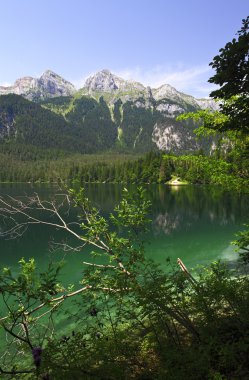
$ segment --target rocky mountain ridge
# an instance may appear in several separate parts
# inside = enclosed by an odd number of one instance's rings
[[[157,101],[164,99],[169,99],[177,103],[187,103],[195,107],[204,108],[218,109],[217,103],[212,99],[197,99],[190,95],[185,94],[176,90],[175,88],[168,84],[164,84],[157,88],[152,88],[132,80],[126,80],[112,73],[108,70],[104,69],[86,79],[84,86],[79,90],[79,94],[95,97],[103,96],[110,99],[108,101],[113,103],[118,97],[123,101],[135,100],[141,98],[145,99],[148,106]],[[50,70],[46,70],[39,79],[27,76],[16,80],[13,86],[0,86],[0,95],[4,95],[12,93],[23,96],[29,100],[36,101],[62,96],[72,96],[78,91],[74,85],[57,74]]]
[[[218,104],[212,99],[197,99],[190,95],[185,94],[177,90],[169,84],[164,84],[157,88],[152,88],[135,81],[129,80],[125,80],[112,73],[109,70],[105,69],[89,77],[80,91],[84,95],[93,96],[93,97],[108,94],[109,101],[115,102],[118,97],[123,101],[134,101],[140,97],[146,100],[147,104],[150,105],[155,101],[159,101],[163,99],[167,99],[180,104],[182,103],[186,103],[196,108],[209,108],[215,110],[219,108]]]
[[[45,146],[51,146],[51,141],[46,137],[51,133],[45,126],[50,125],[52,134],[54,124],[58,126],[54,133],[53,146],[60,145],[58,141],[64,139],[63,148],[70,145],[80,152],[91,153],[102,151],[106,149],[118,149],[135,152],[144,152],[154,149],[180,154],[186,152],[202,149],[207,152],[211,152],[212,141],[201,141],[197,140],[193,130],[197,127],[191,122],[180,122],[175,119],[180,114],[186,112],[194,112],[203,108],[218,109],[218,104],[211,99],[196,99],[191,96],[180,92],[168,84],[163,85],[156,89],[144,86],[138,82],[125,80],[113,74],[107,70],[103,70],[88,78],[85,83],[84,87],[77,91],[74,86],[48,69],[39,79],[28,77],[17,80],[13,87],[0,87],[0,96],[11,92],[15,94],[22,95],[21,99],[25,98],[39,104],[39,108],[34,108],[31,116],[28,103],[24,103],[18,100],[19,105],[15,112],[8,112],[18,99],[11,97],[4,100],[4,96],[0,98],[0,136],[3,140],[7,136],[34,144]],[[43,135],[38,138],[38,134],[42,130]],[[59,133],[60,127],[65,136]]]
[[[68,96],[72,95],[77,91],[73,84],[69,82],[49,69],[42,74],[40,78],[26,77],[21,78],[16,80],[13,86],[5,87],[0,85],[0,95],[6,95],[11,93],[22,96],[29,100],[34,101],[61,96]]]
[[[129,80],[126,80],[112,73],[109,70],[105,69],[98,72],[92,76],[87,79],[84,85],[82,90],[89,94],[89,95],[94,94],[97,92],[110,93],[131,92],[131,93],[135,92],[139,92],[143,93],[145,91],[146,87],[141,83]]]

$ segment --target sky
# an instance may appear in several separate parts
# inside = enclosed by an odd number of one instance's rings
[[[17,78],[25,76],[39,77],[45,70],[50,69],[75,84],[78,88],[82,87],[86,78],[98,71],[106,69],[126,79],[132,79],[155,88],[167,82],[178,90],[197,97],[207,97],[214,87],[206,81],[214,74],[209,65],[212,59],[225,44],[233,39],[242,24],[242,19],[249,15],[249,0],[0,0],[0,32],[1,38],[0,77],[0,85],[12,85]]]

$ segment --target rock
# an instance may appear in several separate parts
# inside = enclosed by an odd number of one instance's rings
[[[108,70],[105,69],[92,76],[87,79],[83,88],[87,93],[91,94],[95,92],[108,92],[106,93],[124,92],[145,91],[146,89],[141,83],[132,81],[128,81],[121,78],[113,74]]]
[[[213,99],[209,98],[211,99],[196,99],[196,103],[200,106],[201,109],[209,109],[213,111],[218,111],[220,107],[219,108],[219,103]]]
[[[16,80],[13,86],[5,87],[0,85],[0,95],[4,95],[12,93],[14,94],[21,95],[27,99],[32,100],[41,100],[61,96],[68,96],[72,95],[76,92],[76,88],[71,83],[67,81],[57,74],[51,71],[52,70],[47,70],[40,78],[24,77]]]
[[[74,86],[69,82],[62,78],[62,77],[55,73],[50,70],[47,70],[38,80],[38,85],[42,92],[42,93],[51,95],[51,97],[56,96],[69,96],[73,94],[76,90]]]
[[[156,106],[156,110],[162,113],[164,113],[169,117],[173,117],[173,118],[179,115],[179,114],[184,112],[184,109],[176,104],[162,103],[160,103],[160,104]]]
[[[193,135],[189,129],[185,127],[178,123],[177,124],[169,119],[165,119],[167,120],[156,123],[153,128],[152,136],[152,140],[156,145],[158,149],[168,152],[180,153],[187,150],[191,151],[196,150],[200,148]]]

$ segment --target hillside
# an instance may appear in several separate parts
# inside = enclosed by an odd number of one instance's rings
[[[102,70],[86,80],[84,87],[77,91],[67,81],[51,71],[45,72],[42,76],[34,81],[23,78],[15,82],[14,86],[7,88],[0,88],[0,94],[11,92],[11,94],[0,96],[0,140],[25,144],[29,144],[45,148],[54,148],[83,153],[95,153],[110,150],[140,153],[152,150],[160,150],[178,154],[201,149],[209,153],[213,142],[207,139],[201,141],[197,139],[193,131],[195,127],[192,122],[177,122],[176,117],[181,113],[206,108],[217,109],[217,104],[211,99],[198,100],[191,96],[181,93],[168,84],[163,85],[157,89],[152,89],[134,81],[127,81],[118,77],[107,70]]]
[[[18,95],[12,94],[0,97],[0,140],[4,143],[8,142],[9,144],[13,143],[26,144],[44,148],[52,148],[83,153],[93,153],[99,150],[107,149],[112,146],[115,138],[115,129],[110,117],[108,120],[108,114],[105,118],[105,108],[95,101],[96,111],[94,118],[91,118],[91,113],[89,113],[85,121],[82,125],[73,120],[69,121],[62,116],[55,113],[45,108],[40,105],[29,101]],[[96,122],[96,117],[97,113],[101,116],[98,125]]]

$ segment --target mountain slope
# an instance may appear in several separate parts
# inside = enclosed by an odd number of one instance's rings
[[[29,101],[18,95],[10,94],[12,95],[0,96],[0,140],[3,142],[27,144],[45,148],[53,148],[83,153],[95,153],[93,152],[104,150],[113,144],[112,139],[115,139],[115,131],[108,132],[112,125],[111,118],[109,120],[107,115],[105,122],[101,119],[96,132],[96,118],[90,120],[85,126],[85,128],[74,120],[67,120],[62,116],[50,111],[38,104]],[[94,106],[102,116],[103,110],[95,100]]]
[[[184,112],[194,111],[204,108],[218,109],[218,105],[212,99],[198,99],[180,92],[168,84],[163,85],[157,89],[152,89],[134,81],[127,81],[113,74],[107,70],[102,70],[86,80],[84,87],[77,92],[71,84],[51,71],[47,71],[37,80],[33,78],[25,78],[18,84],[18,92],[27,98],[31,98],[40,104],[35,104],[15,95],[0,96],[0,139],[5,139],[46,147],[53,147],[87,153],[93,153],[110,149],[134,152],[145,152],[153,149],[157,149],[178,154],[203,149],[209,153],[212,143],[211,139],[197,140],[193,131],[196,126],[192,122],[177,122],[175,117]]]

